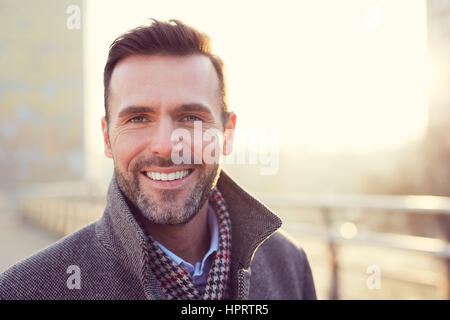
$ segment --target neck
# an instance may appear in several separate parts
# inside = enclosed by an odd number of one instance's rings
[[[147,233],[152,236],[152,238],[160,243],[166,248],[184,260],[192,264],[194,264],[201,261],[209,248],[210,242],[210,235],[208,225],[207,208],[208,210],[208,201],[206,201],[197,214],[188,223],[180,225],[163,225],[151,223],[145,219],[140,219]]]

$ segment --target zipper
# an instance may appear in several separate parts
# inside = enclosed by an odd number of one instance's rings
[[[240,269],[238,272],[238,294],[237,299],[240,300],[246,300],[247,298],[248,292],[246,292],[244,282],[245,282],[246,274],[245,270],[244,269]]]

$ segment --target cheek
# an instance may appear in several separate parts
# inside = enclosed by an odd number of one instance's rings
[[[204,132],[203,131],[202,148],[202,159],[204,164],[208,165],[212,165],[216,164],[220,161],[220,157],[223,149],[223,139],[221,134],[219,130],[211,131],[212,130]]]
[[[132,162],[139,157],[140,154],[144,151],[147,144],[148,135],[146,135],[142,132],[125,132],[117,135],[112,146],[113,156],[117,166],[124,170],[128,171]]]
[[[212,164],[215,162],[210,158],[216,154],[220,154],[220,143],[215,142],[218,141],[217,137],[212,138],[210,134],[204,132],[206,131],[200,131],[188,130],[184,132],[183,139],[184,140],[180,143],[176,136],[173,140],[175,144],[173,151],[178,156],[184,155],[183,161],[188,161],[184,164],[190,164],[201,165],[199,164],[208,165]],[[216,152],[216,149],[219,150],[219,152]],[[183,151],[181,154],[181,149]],[[186,150],[188,153],[186,154]],[[176,161],[173,162],[177,163]]]

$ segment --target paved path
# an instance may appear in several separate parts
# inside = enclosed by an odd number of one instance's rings
[[[0,273],[6,270],[8,267],[57,241],[59,237],[35,226],[25,221],[17,214],[8,209],[7,202],[0,194]]]

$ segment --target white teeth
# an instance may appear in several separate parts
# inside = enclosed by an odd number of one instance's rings
[[[178,171],[167,174],[166,173],[154,172],[146,172],[146,174],[150,179],[154,180],[171,181],[183,178],[189,174],[189,170],[184,170],[182,171]]]

